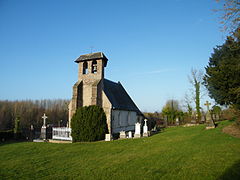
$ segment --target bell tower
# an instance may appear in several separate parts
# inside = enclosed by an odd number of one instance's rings
[[[102,106],[102,92],[103,88],[104,72],[104,68],[106,67],[108,59],[106,57],[102,52],[96,52],[98,53],[94,53],[82,55],[74,62],[78,63],[78,81],[74,84],[73,89],[73,94],[72,99],[69,105],[69,119],[71,119],[72,115],[75,113],[76,109],[83,106],[96,105]]]

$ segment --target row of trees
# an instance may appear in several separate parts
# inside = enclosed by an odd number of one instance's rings
[[[32,101],[34,100],[16,101],[0,101],[0,131],[13,129],[15,126],[16,120],[20,121],[19,122],[19,128],[22,129],[29,128],[32,124],[35,128],[39,128],[41,127],[43,122],[41,117],[42,117],[45,112],[48,117],[47,122],[47,124],[52,124],[53,126],[66,125],[68,118],[68,105],[69,101],[68,100],[64,100],[58,99],[60,100],[38,100]]]

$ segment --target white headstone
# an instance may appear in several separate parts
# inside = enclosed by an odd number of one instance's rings
[[[144,137],[148,137],[148,132],[147,119],[144,119],[145,123],[143,127],[143,135]]]
[[[148,132],[147,119],[144,120],[145,122],[143,129],[143,133],[148,133]]]
[[[126,138],[126,134],[125,131],[120,131],[120,137],[121,139],[125,139]]]
[[[134,138],[137,138],[141,137],[141,125],[138,121],[135,125],[135,131]]]
[[[110,134],[105,134],[105,141],[111,141],[112,139],[112,135]]]
[[[128,138],[132,138],[132,131],[129,131],[128,134]]]
[[[177,116],[176,120],[176,124],[178,127],[179,123],[179,118]]]

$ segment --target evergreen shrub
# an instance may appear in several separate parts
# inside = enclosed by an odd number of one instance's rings
[[[6,131],[0,131],[0,141],[12,140],[14,138],[14,134],[13,130],[8,130]]]
[[[106,116],[104,111],[101,107],[97,106],[84,106],[86,107],[81,107],[77,109],[76,113],[73,116],[71,120],[71,124],[72,132],[71,134],[73,139],[73,142],[77,142],[88,141],[88,142],[93,141],[103,140],[105,138],[105,134],[108,133],[107,123]]]

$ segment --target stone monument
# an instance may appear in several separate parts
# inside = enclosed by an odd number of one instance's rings
[[[144,122],[143,133],[144,138],[145,137],[148,137],[148,132],[147,119],[144,119],[145,124]]]
[[[141,136],[141,125],[138,121],[136,124],[135,122],[135,129],[134,138],[140,138]]]
[[[206,121],[206,125],[207,123],[206,129],[211,129],[215,128],[215,124],[213,120],[212,119],[211,114],[209,108],[209,106],[212,104],[207,101],[205,102],[207,103],[203,104],[207,106]]]
[[[112,135],[110,134],[105,134],[105,141],[111,141],[112,139]]]
[[[44,112],[44,115],[42,117],[43,121],[43,125],[41,129],[41,132],[40,139],[46,140],[47,136],[47,132],[46,121],[47,117],[48,118],[45,114]]]
[[[176,126],[179,126],[179,118],[177,116],[176,121]]]
[[[120,131],[120,139],[125,139],[126,138],[126,134],[125,131]]]
[[[30,127],[30,135],[29,140],[32,141],[33,141],[34,137],[34,128],[32,124]]]
[[[128,134],[128,138],[132,138],[132,131],[129,131]]]

